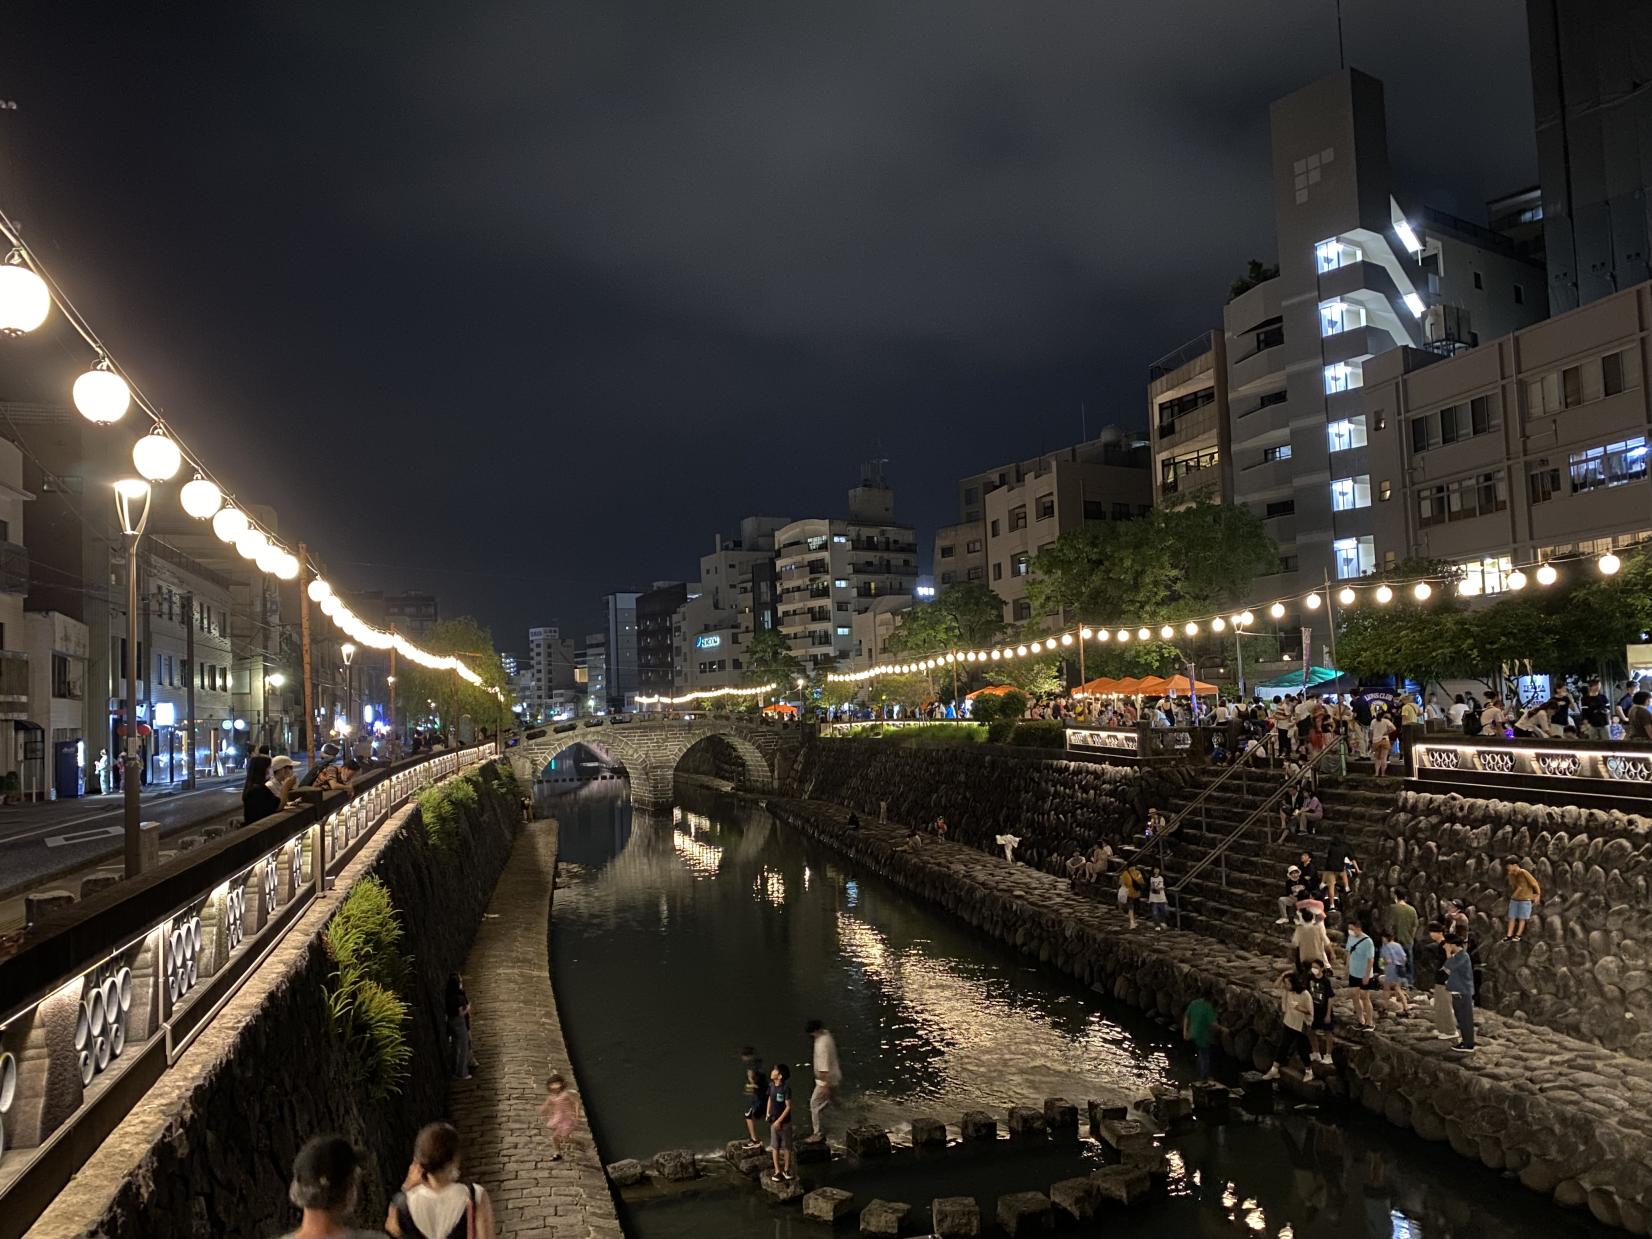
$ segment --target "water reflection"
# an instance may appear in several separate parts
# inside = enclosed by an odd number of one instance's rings
[[[1160,1028],[1082,988],[1041,970],[781,828],[765,813],[712,799],[672,814],[631,814],[619,785],[591,785],[557,804],[565,869],[552,920],[553,971],[564,1028],[595,1130],[606,1157],[641,1156],[671,1147],[716,1148],[741,1133],[738,1046],[754,1043],[767,1061],[788,1060],[807,1077],[806,1019],[819,1015],[837,1035],[845,1073],[844,1103],[829,1121],[835,1131],[865,1118],[891,1127],[925,1111],[954,1121],[967,1108],[994,1110],[1059,1094],[1081,1100],[1113,1086],[1134,1089],[1187,1074],[1186,1058]],[[1584,1215],[1562,1212],[1492,1174],[1352,1111],[1332,1121],[1310,1113],[1227,1125],[1191,1124],[1169,1142],[1170,1201],[1108,1222],[1120,1232],[1416,1239],[1564,1239],[1612,1234]],[[860,1196],[907,1200],[921,1211],[934,1194],[976,1194],[989,1209],[998,1192],[1037,1189],[1081,1171],[1099,1155],[1089,1147],[1031,1158],[995,1155],[976,1165],[954,1152],[926,1170],[856,1169],[847,1185]],[[818,1231],[737,1188],[631,1209],[627,1231],[640,1239],[809,1235]]]

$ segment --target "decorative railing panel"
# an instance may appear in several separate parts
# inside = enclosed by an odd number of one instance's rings
[[[1414,774],[1421,779],[1461,776],[1495,776],[1507,782],[1549,782],[1585,780],[1600,782],[1602,794],[1632,794],[1632,789],[1652,787],[1652,743],[1557,742],[1553,741],[1471,737],[1431,738],[1423,734],[1412,743]]]

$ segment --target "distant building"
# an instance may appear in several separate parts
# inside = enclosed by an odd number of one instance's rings
[[[436,596],[430,593],[417,591],[405,591],[399,594],[387,594],[384,598],[385,625],[415,640],[427,634],[440,620],[439,607]]]
[[[606,630],[588,634],[578,657],[575,677],[583,689],[581,714],[605,714],[609,712],[610,692],[608,635]]]
[[[637,603],[641,593],[633,591],[617,591],[604,597],[607,622],[605,636],[605,686],[607,707],[610,712],[622,712],[629,708],[639,686],[639,662],[637,620]]]
[[[744,654],[755,633],[777,627],[775,564],[775,532],[790,522],[783,516],[751,516],[743,519],[735,535],[716,534],[712,552],[700,559],[699,579],[685,587],[685,600],[674,617],[673,631],[676,695],[742,685],[746,671]]]
[[[775,532],[779,628],[795,657],[814,669],[854,656],[853,616],[872,609],[877,600],[894,597],[910,600],[918,578],[914,527],[894,520],[894,493],[884,478],[881,460],[863,467],[861,483],[849,492],[849,518],[810,518],[790,522]]]
[[[1147,415],[1151,447],[1154,503],[1161,506],[1197,501],[1231,503],[1233,496],[1225,334],[1216,330],[1199,335],[1150,366]]]
[[[149,722],[153,733],[148,745],[148,779],[151,784],[180,783],[189,777],[189,722],[193,705],[196,774],[206,776],[233,768],[244,751],[251,732],[260,720],[243,718],[235,710],[232,695],[231,580],[156,537],[146,537],[142,545],[146,596],[141,600],[140,643],[143,662],[139,690],[140,717]]]
[[[1148,445],[1144,437],[1109,426],[1087,442],[1029,459],[1011,462],[965,477],[959,484],[961,522],[944,528],[936,539],[936,582],[945,587],[949,561],[963,567],[967,581],[970,568],[979,566],[987,583],[1003,601],[1006,621],[1032,619],[1026,588],[1032,558],[1063,534],[1089,521],[1130,519],[1150,511],[1153,497]]]
[[[636,602],[637,694],[648,696],[673,696],[676,670],[674,632],[677,614],[687,601],[687,586],[680,582],[656,582],[650,590],[639,595]]]
[[[568,714],[577,714],[581,683],[578,678],[578,658],[573,640],[562,638],[558,625],[531,628],[528,635],[529,651],[522,670],[528,678],[523,699],[530,722]]]

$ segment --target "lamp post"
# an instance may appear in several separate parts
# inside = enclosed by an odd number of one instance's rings
[[[387,721],[391,758],[393,760],[399,757],[399,739],[396,732],[395,693],[396,675],[394,674],[395,652],[393,646],[390,653],[391,672],[386,679],[388,691],[388,717]]]
[[[137,603],[137,563],[138,549],[150,514],[152,491],[149,482],[129,477],[115,484],[116,509],[126,541],[127,597],[127,638],[123,671],[125,682],[125,736],[122,756],[124,807],[124,871],[127,878],[138,877],[142,868],[140,837],[140,798],[141,786],[136,685],[138,626]]]
[[[355,717],[353,707],[353,658],[356,652],[356,646],[350,642],[345,642],[341,647],[341,654],[344,660],[346,672],[346,686],[345,717],[347,724],[353,724]]]
[[[276,741],[274,722],[269,701],[269,690],[273,689],[279,695],[286,681],[285,675],[279,671],[266,676],[266,690],[264,703],[265,741],[273,747]],[[280,721],[281,743],[285,747],[285,709],[283,708]]]

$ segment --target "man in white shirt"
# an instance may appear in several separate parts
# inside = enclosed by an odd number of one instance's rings
[[[842,1076],[834,1038],[821,1021],[817,1019],[808,1021],[806,1031],[813,1041],[812,1062],[815,1084],[810,1098],[811,1134],[808,1139],[815,1141],[824,1141],[823,1111],[833,1102],[835,1090],[841,1083]]]
[[[1470,709],[1464,695],[1458,694],[1447,713],[1452,728],[1458,730],[1462,728],[1464,718]]]

